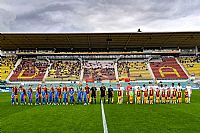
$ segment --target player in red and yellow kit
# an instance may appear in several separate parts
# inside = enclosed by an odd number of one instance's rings
[[[154,95],[154,91],[152,86],[151,88],[150,86],[149,95],[150,104],[153,104]]]
[[[161,103],[164,104],[166,102],[165,97],[166,97],[165,90],[162,86],[161,84],[161,90],[162,88],[161,95],[162,99],[161,97]]]
[[[141,104],[141,91],[139,87],[136,92],[137,99],[136,97],[137,101],[136,103],[139,104]]]
[[[156,104],[159,104],[160,102],[160,91],[158,87],[156,90]]]
[[[171,103],[171,91],[169,87],[167,90],[166,99],[166,103],[169,103],[167,104]]]
[[[187,88],[186,88],[184,93],[185,95],[185,103],[187,103],[188,105],[189,101],[189,92]]]
[[[118,96],[118,103],[116,104],[122,104],[122,98],[123,92],[120,88],[119,86],[117,94]]]
[[[172,92],[172,104],[176,104],[176,101],[177,97],[176,99],[177,93],[175,87]]]
[[[144,102],[142,103],[147,104],[149,103],[148,98],[148,90],[149,89],[145,88],[144,93]]]
[[[182,92],[180,88],[177,92],[178,102],[180,105],[182,102]]]

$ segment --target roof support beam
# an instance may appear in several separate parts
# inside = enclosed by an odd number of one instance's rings
[[[26,35],[24,35],[24,37],[27,41],[27,42],[31,43],[29,45],[32,47],[34,47],[34,45],[31,39],[28,39],[30,38]]]
[[[110,41],[112,41],[111,35],[109,34],[108,33],[108,37],[106,41],[107,41],[106,46],[107,51],[109,49]]]
[[[169,39],[170,39],[173,34],[172,32],[165,41],[164,39],[164,41],[161,45],[162,48],[162,44],[164,47],[165,45]]]
[[[3,38],[3,40],[8,40],[8,42],[9,42],[14,45],[15,45],[16,49],[17,47],[17,45],[7,38],[6,38],[4,34],[2,34]]]
[[[88,34],[87,38],[89,49],[91,49],[91,47],[90,36]]]
[[[129,35],[129,36],[124,46],[124,48],[126,48],[129,42],[131,37],[132,37],[132,33],[130,34]]]
[[[70,40],[68,35],[66,34],[65,36],[69,44],[70,48],[73,48]]]
[[[149,35],[151,36],[147,39],[145,41],[142,45],[143,45],[143,49],[145,47],[148,41],[152,39],[152,34]]]

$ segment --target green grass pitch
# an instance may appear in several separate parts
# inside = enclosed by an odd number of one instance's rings
[[[10,93],[0,93],[0,132],[46,132],[50,133],[53,132],[63,132],[70,133],[75,132],[82,133],[102,133],[103,129],[101,111],[101,107],[98,100],[98,104],[85,106],[83,105],[68,105],[66,106],[62,105],[28,106],[29,105],[21,106],[11,106],[10,99]],[[200,90],[193,90],[191,104],[186,104],[184,103],[180,105],[179,104],[173,105],[161,104],[155,105],[134,105],[126,104],[126,98],[124,98],[124,104],[120,105],[116,104],[117,100],[115,96],[115,104],[111,105],[105,104],[104,107],[106,118],[108,130],[109,133],[123,133],[128,132],[133,133],[137,133],[141,132],[146,133],[159,133],[157,132],[164,133],[186,133],[190,132],[195,133],[200,133]]]

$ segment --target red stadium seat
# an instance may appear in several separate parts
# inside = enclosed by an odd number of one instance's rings
[[[13,74],[10,78],[9,80],[12,81],[42,81],[43,78],[46,72],[48,65],[47,63],[41,62],[37,62],[34,60],[22,60],[22,61],[18,66],[16,70],[15,70]]]
[[[177,62],[176,61],[174,58],[163,58],[163,62],[159,62],[151,63],[150,65],[154,75],[156,79],[187,79],[188,77]]]

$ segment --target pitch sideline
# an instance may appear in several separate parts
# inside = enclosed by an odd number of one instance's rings
[[[107,123],[106,120],[105,115],[104,108],[102,100],[101,101],[101,105],[102,115],[102,119],[103,123],[104,133],[108,133]]]

